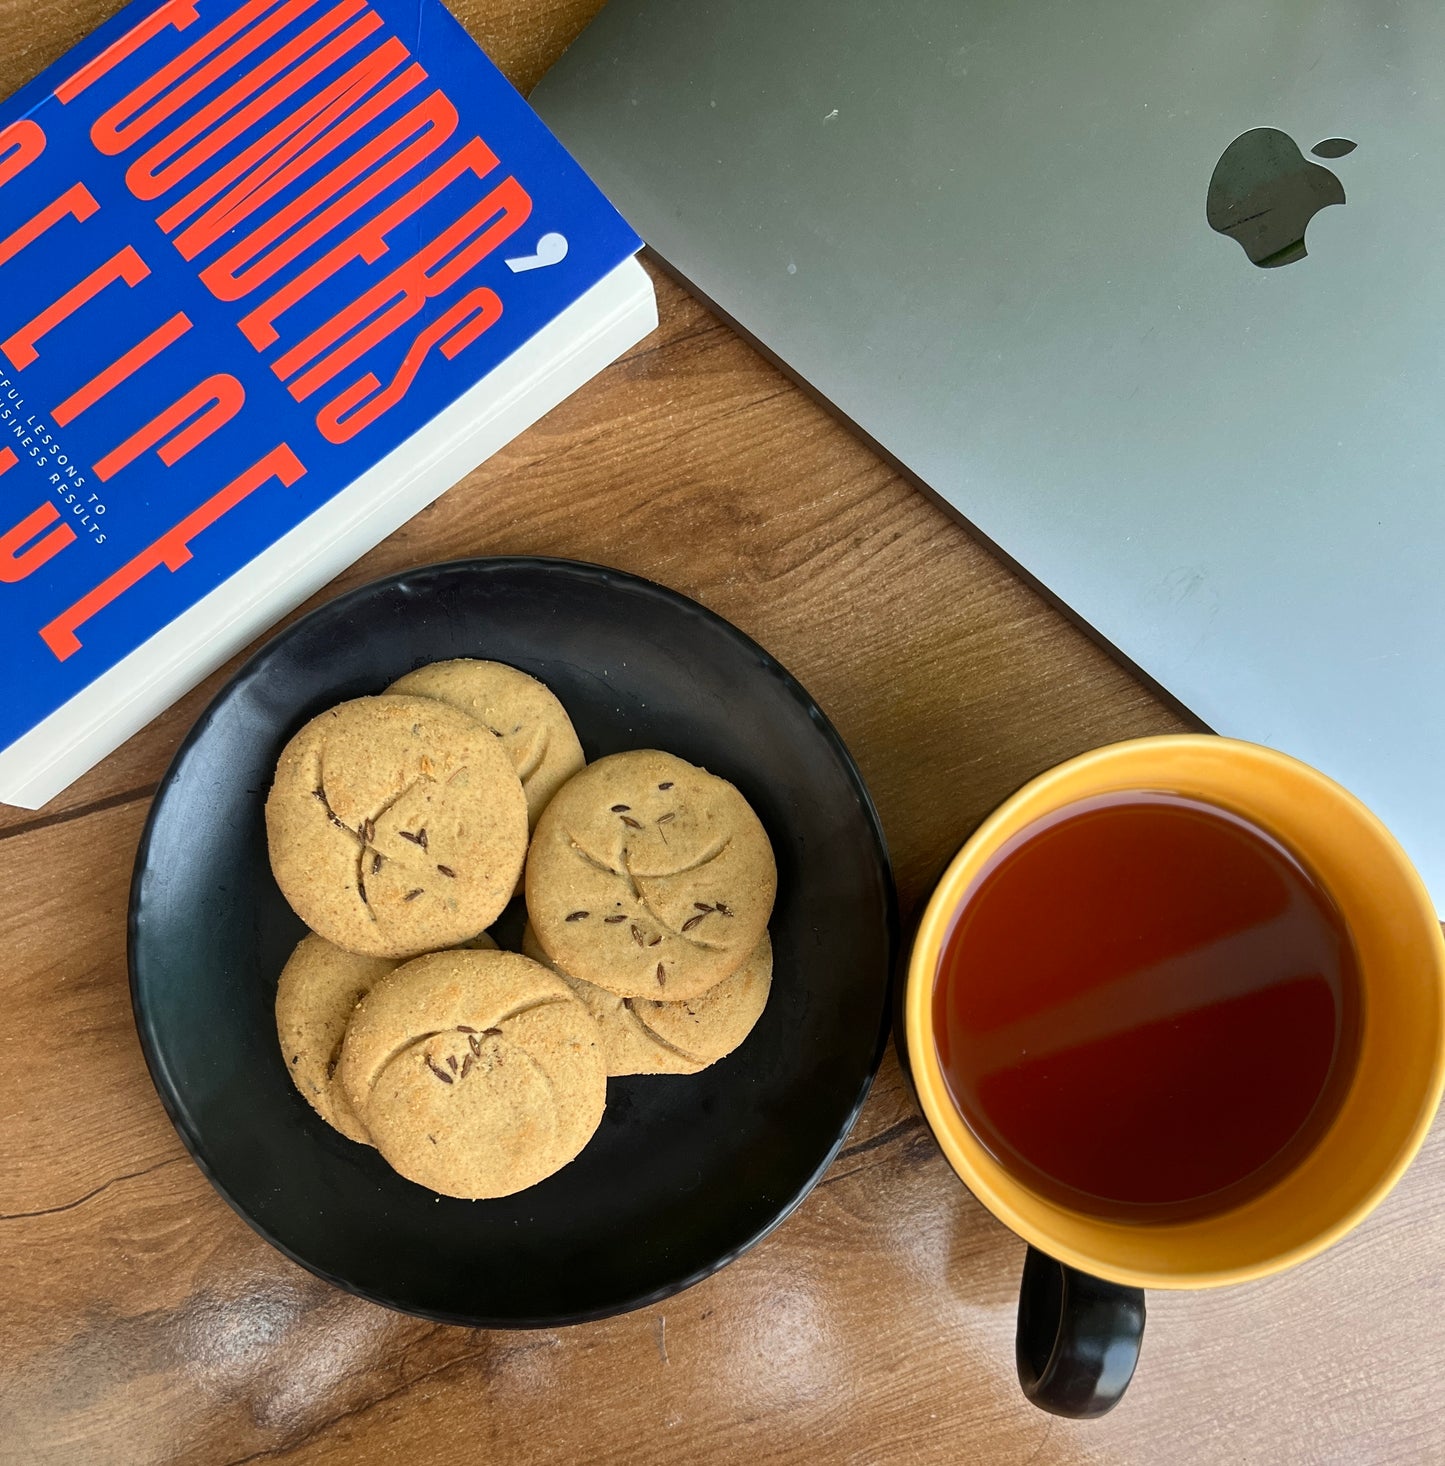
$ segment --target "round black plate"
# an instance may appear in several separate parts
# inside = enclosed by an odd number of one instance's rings
[[[563,561],[495,558],[411,570],[350,593],[298,621],[256,654],[214,701],[182,746],[156,798],[138,854],[130,907],[130,975],[136,1024],[156,1088],[189,1151],[226,1200],[271,1243],[327,1280],[381,1303],[447,1321],[486,1326],[554,1327],[645,1305],[698,1281],[758,1241],[800,1202],[836,1154],[865,1097],[885,1042],[896,919],[887,850],[867,790],[840,738],[800,685],[750,639],[693,601],[620,572]],[[345,1140],[317,1118],[292,1087],[278,1051],[272,1012],[277,975],[303,929],[272,881],[266,854],[262,805],[281,746],[311,716],[340,700],[377,692],[418,664],[462,655],[502,660],[542,678],[568,707],[589,758],[633,747],[663,747],[735,781],[759,813],[774,843],[779,870],[773,995],[760,1023],[736,1053],[697,1076],[610,1079],[604,1122],[579,1158],[543,1184],[509,1198],[476,1203],[440,1198],[392,1173],[373,1151]]]

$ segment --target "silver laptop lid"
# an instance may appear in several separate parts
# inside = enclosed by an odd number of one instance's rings
[[[1445,909],[1445,262],[1445,7],[1433,0],[1106,0],[613,0],[532,96],[535,105],[660,256],[1210,726],[1299,755],[1351,787],[1394,828]]]

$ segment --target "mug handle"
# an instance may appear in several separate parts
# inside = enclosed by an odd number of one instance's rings
[[[1120,1401],[1132,1378],[1138,1359],[1147,1314],[1143,1289],[1110,1283],[1063,1264],[1029,1245],[1020,1286],[1016,1353],[1018,1376],[1026,1397],[1039,1408],[1060,1416],[1083,1419],[1104,1415]]]

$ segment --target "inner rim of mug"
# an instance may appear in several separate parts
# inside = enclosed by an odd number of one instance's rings
[[[1445,1082],[1445,945],[1424,885],[1389,832],[1352,796],[1310,767],[1269,749],[1209,735],[1170,735],[1110,745],[1063,764],[1032,781],[989,816],[953,860],[928,905],[912,952],[905,1001],[908,1052],[924,1113],[954,1169],[991,1211],[1018,1233],[1059,1260],[1115,1281],[1142,1286],[1196,1287],[1234,1282],[1280,1270],[1318,1252],[1354,1226],[1388,1192],[1422,1142]],[[1300,1163],[1268,1188],[1232,1207],[1179,1222],[1119,1221],[1073,1210],[1033,1191],[990,1154],[959,1114],[943,1078],[931,1020],[942,942],[980,868],[1000,843],[1045,814],[1092,794],[1165,789],[1233,811],[1277,837],[1300,856],[1335,898],[1349,926],[1360,964],[1361,1035],[1355,1070],[1334,1120]]]

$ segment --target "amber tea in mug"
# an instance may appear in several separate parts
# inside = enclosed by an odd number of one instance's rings
[[[1307,867],[1271,834],[1231,811],[1191,797],[1148,791],[1106,793],[1064,805],[1019,831],[993,854],[965,894],[943,945],[933,997],[934,1032],[943,1075],[957,1109],[981,1144],[1021,1183],[1053,1202],[1112,1220],[1164,1221],[1205,1216],[1257,1195],[1304,1158],[1328,1126],[1350,1082],[1359,1041],[1360,977],[1348,929],[1333,900]]]

